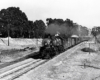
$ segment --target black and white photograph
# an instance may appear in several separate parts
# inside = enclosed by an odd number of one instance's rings
[[[0,3],[0,80],[100,80],[100,0],[1,0]]]

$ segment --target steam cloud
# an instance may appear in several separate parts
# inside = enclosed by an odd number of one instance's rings
[[[67,25],[66,23],[61,24],[55,23],[53,23],[49,25],[45,32],[45,33],[49,34],[54,35],[58,32],[61,34],[63,34],[67,36],[70,35],[72,35],[72,28]]]

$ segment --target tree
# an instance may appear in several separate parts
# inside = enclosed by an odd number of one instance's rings
[[[34,33],[33,26],[34,28],[34,24],[33,21],[28,21],[29,27],[28,25],[28,30],[29,38],[32,38]]]
[[[22,36],[21,33],[24,33],[19,31],[23,31],[23,27],[26,26],[24,24],[28,21],[27,17],[24,12],[23,12],[18,8],[20,7],[10,7],[6,9],[2,9],[0,12],[0,20],[4,21],[5,22],[7,23],[4,23],[0,26],[4,26],[1,28],[4,28],[7,32],[7,25],[10,24],[10,29],[9,27],[10,35],[11,37],[15,37],[13,36],[17,35],[17,37],[21,37]]]
[[[47,18],[46,21],[47,25],[51,25],[49,24],[54,23],[54,20],[51,18]]]
[[[96,41],[98,41],[97,36],[100,35],[100,27],[96,26],[98,27],[93,27],[91,33],[95,38]]]
[[[72,20],[68,19],[66,19],[65,22],[69,27],[73,27],[73,23],[74,24]]]
[[[38,37],[43,37],[45,29],[46,29],[46,27],[45,23],[41,20],[36,20],[33,24],[34,36],[40,38]]]
[[[95,36],[96,37],[99,33],[100,35],[100,27],[94,27],[93,29],[92,27],[92,32],[91,32],[93,36]]]

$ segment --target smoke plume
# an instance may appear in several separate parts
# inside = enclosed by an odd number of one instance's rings
[[[58,32],[61,34],[63,34],[67,36],[72,34],[71,29],[66,23],[61,24],[53,23],[49,25],[45,32],[45,33],[49,34],[54,35]]]

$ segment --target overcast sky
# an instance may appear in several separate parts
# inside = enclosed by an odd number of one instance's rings
[[[29,20],[33,20],[33,21],[41,19],[45,21],[46,21],[46,18],[61,18],[65,20],[67,18],[68,18],[81,25],[85,26],[89,28],[92,28],[94,26],[100,26],[100,0],[4,0],[0,1],[0,9],[1,9],[13,6],[18,7],[20,7],[21,10],[26,13],[27,16]]]

